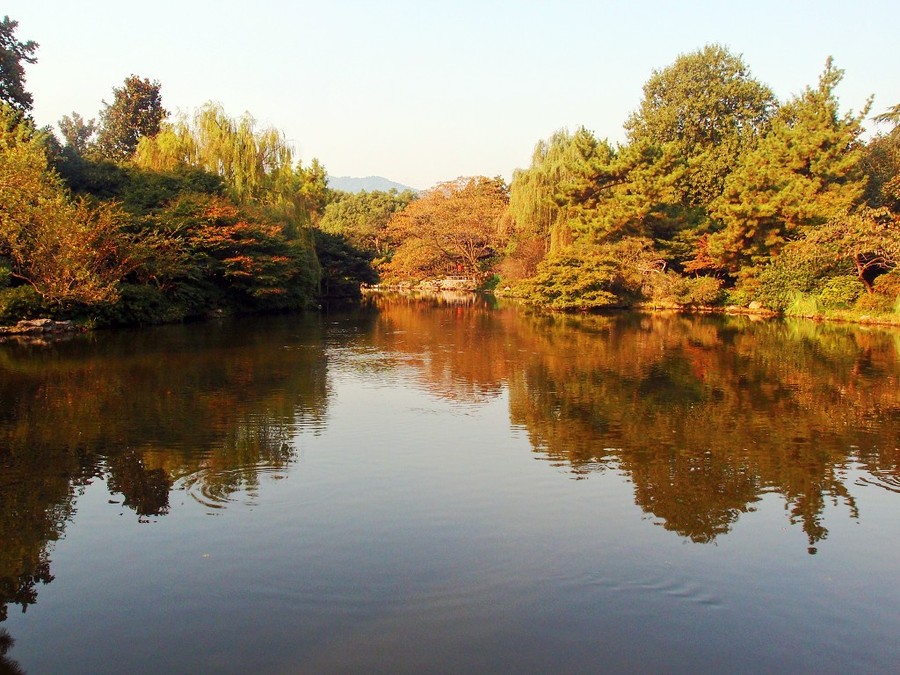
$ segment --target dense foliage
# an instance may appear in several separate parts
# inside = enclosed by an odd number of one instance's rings
[[[480,279],[491,269],[497,258],[502,245],[504,219],[508,204],[508,189],[500,178],[471,177],[437,185],[392,218],[388,228],[388,237],[397,244],[392,257],[382,270],[387,277],[399,280],[413,280],[441,276],[458,276]]]
[[[142,79],[135,75],[130,75],[121,88],[114,88],[114,101],[110,104],[104,103],[104,108],[100,114],[100,124],[97,142],[97,150],[106,158],[120,161],[130,159],[142,138],[155,136],[168,112],[162,107],[161,86],[158,81],[151,82],[147,79]]]
[[[572,134],[562,131],[537,145],[530,167],[514,174],[509,205],[514,221],[508,255],[501,268],[513,294],[535,304],[562,309],[586,309],[636,303],[676,305],[760,303],[770,309],[812,314],[847,311],[896,317],[899,306],[895,281],[900,245],[900,115],[897,106],[875,119],[892,128],[865,143],[862,126],[867,112],[841,114],[835,91],[844,74],[828,59],[818,84],[780,105],[767,87],[752,78],[743,60],[717,44],[677,58],[674,64],[651,75],[640,107],[627,121],[628,143],[615,147],[582,128]],[[640,256],[623,255],[622,251],[642,251]]]
[[[857,312],[896,320],[900,247],[900,104],[875,118],[883,132],[865,141],[862,126],[868,111],[841,113],[836,91],[844,74],[828,59],[817,85],[781,104],[740,58],[721,45],[708,45],[651,74],[638,109],[626,120],[627,142],[615,145],[584,128],[558,131],[536,146],[529,168],[515,170],[511,184],[477,175],[443,183],[423,193],[369,192],[350,194],[328,190],[324,166],[297,162],[290,144],[279,130],[259,127],[249,113],[235,120],[216,104],[167,120],[159,83],[131,75],[94,119],[73,112],[58,123],[65,146],[28,119],[32,96],[25,91],[23,64],[34,63],[35,43],[16,40],[16,23],[6,18],[0,26],[0,198],[0,321],[42,314],[81,316],[116,322],[176,320],[217,311],[281,310],[309,306],[318,296],[357,296],[360,283],[410,283],[450,276],[491,284],[527,302],[560,310],[585,310],[644,303],[669,306],[762,304],[765,308],[810,314]]]
[[[326,234],[345,237],[351,245],[370,254],[377,259],[384,259],[392,249],[387,231],[388,224],[393,215],[401,211],[413,201],[415,194],[409,190],[399,193],[395,191],[385,192],[378,191],[349,193],[338,192],[326,207],[319,223],[319,228]]]
[[[28,115],[32,99],[24,90],[23,63],[33,63],[36,43],[15,40],[15,23],[6,18],[0,26],[3,99],[0,112],[0,323],[40,316],[83,319],[101,323],[150,323],[181,320],[215,313],[293,310],[311,306],[322,291],[342,285],[323,280],[312,229],[328,200],[324,169],[315,159],[307,168],[296,162],[281,133],[271,129],[257,130],[252,118],[231,119],[219,106],[205,106],[192,118],[167,122],[159,83],[131,75],[103,107],[96,122],[73,112],[60,121],[64,147],[49,130],[37,130]],[[346,273],[334,262],[333,245],[328,248],[329,270],[346,283]]]
[[[34,55],[39,45],[31,40],[23,42],[16,38],[16,30],[18,26],[18,22],[11,20],[7,15],[0,22],[0,101],[19,110],[30,110],[33,102],[32,96],[25,88],[25,76],[23,63],[33,64],[37,61]]]

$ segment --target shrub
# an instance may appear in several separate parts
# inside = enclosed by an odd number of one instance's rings
[[[668,270],[662,273],[648,275],[642,291],[646,297],[655,303],[666,304],[674,304],[677,302],[676,295],[676,289],[682,278],[679,274],[673,271]]]
[[[874,293],[888,296],[894,298],[900,297],[900,269],[896,269],[888,273],[880,276],[876,278],[873,284],[873,289]]]
[[[893,313],[900,314],[900,272],[895,270],[889,273],[881,275],[874,280],[872,293],[862,293],[856,301],[854,307],[857,311],[888,314]]]
[[[616,295],[609,290],[615,281],[616,273],[615,266],[610,261],[594,257],[584,257],[573,254],[552,256],[539,264],[536,276],[518,283],[513,290],[514,294],[526,302],[560,310],[581,310],[594,309],[615,304],[617,300]]]
[[[894,311],[894,299],[887,296],[874,293],[865,293],[859,297],[853,307],[857,311],[865,313],[869,313],[888,314]]]
[[[662,262],[650,239],[631,237],[616,242],[568,248],[542,261],[538,266],[536,275],[514,285],[513,294],[530,303],[560,310],[587,310],[628,303],[643,298],[648,279],[659,274]]]
[[[8,261],[3,258],[0,258],[0,288],[4,288],[10,285],[10,282],[12,274],[12,270]]]
[[[824,284],[818,295],[818,299],[822,306],[828,309],[844,309],[852,307],[865,288],[856,276],[844,275],[830,278]]]
[[[22,319],[38,318],[47,315],[48,311],[40,294],[32,286],[20,286],[16,287],[0,289],[0,324],[13,324]]]
[[[675,298],[681,305],[711,305],[719,303],[723,297],[721,280],[707,276],[695,277],[682,277],[675,286]]]
[[[149,285],[123,284],[120,289],[118,301],[94,307],[92,311],[99,325],[109,325],[156,324],[177,321],[184,318],[184,311],[175,305],[157,288]]]
[[[753,293],[747,288],[739,286],[724,290],[724,296],[723,303],[727,305],[734,305],[742,307],[748,306],[753,300]]]
[[[772,310],[786,310],[797,298],[798,294],[808,294],[817,290],[821,268],[817,263],[802,255],[796,254],[790,249],[786,249],[783,253],[761,269],[756,277],[756,287],[753,293],[753,298]]]
[[[794,292],[787,305],[784,309],[786,313],[794,316],[811,317],[821,314],[819,304],[815,295],[804,293]]]

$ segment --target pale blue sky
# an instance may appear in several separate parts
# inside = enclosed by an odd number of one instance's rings
[[[313,2],[160,0],[140,3],[119,0],[6,0],[0,12],[19,22],[18,38],[39,41],[38,63],[27,68],[27,87],[35,97],[34,116],[40,124],[53,124],[72,110],[92,118],[129,73],[160,80],[164,105],[171,111],[190,111],[210,100],[221,102],[232,116],[249,111],[262,123],[283,129],[305,163],[317,156],[332,175],[379,175],[420,188],[463,175],[510,175],[516,167],[527,166],[535,143],[560,128],[582,125],[614,141],[624,140],[622,122],[640,103],[642,87],[653,71],[671,64],[678,55],[718,41],[744,57],[755,77],[769,85],[782,100],[815,83],[829,54],[847,74],[838,92],[844,109],[860,110],[869,94],[875,94],[873,115],[900,101],[899,1],[821,1],[761,0],[738,3],[725,0],[617,2],[397,1],[368,2],[347,0]]]

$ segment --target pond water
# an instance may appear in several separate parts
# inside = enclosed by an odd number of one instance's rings
[[[900,332],[736,317],[625,314],[605,317],[542,316],[472,296],[420,299],[378,296],[359,308],[301,316],[260,318],[87,335],[48,345],[0,344],[0,662],[0,672],[58,673],[635,672],[894,672],[900,650]]]

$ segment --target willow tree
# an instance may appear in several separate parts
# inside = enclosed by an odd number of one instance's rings
[[[134,160],[141,167],[162,171],[171,171],[185,165],[202,169],[222,177],[234,199],[245,206],[261,206],[284,223],[287,234],[295,236],[306,226],[310,224],[324,204],[325,188],[325,170],[315,159],[307,169],[293,160],[293,150],[281,131],[271,128],[258,129],[255,119],[248,114],[236,119],[229,117],[219,105],[208,104],[196,112],[191,120],[184,117],[164,126],[155,137],[141,139]]]
[[[547,254],[553,254],[571,245],[579,234],[589,230],[596,214],[602,190],[608,183],[609,166],[617,153],[606,140],[599,140],[587,129],[581,127],[574,133],[564,130],[557,131],[546,141],[541,141],[536,145],[529,169],[515,171],[510,189],[510,210],[514,223],[513,241],[516,248],[512,253],[513,257],[531,257],[525,263],[526,273],[534,271],[534,266]]]

